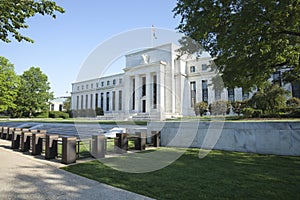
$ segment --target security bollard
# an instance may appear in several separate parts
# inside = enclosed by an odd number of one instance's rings
[[[152,131],[151,134],[152,132],[152,136],[153,146],[156,147],[160,147],[160,131]]]
[[[57,148],[57,143],[59,136],[60,135],[46,135],[46,139],[45,154],[45,159],[53,159],[58,155]]]
[[[146,133],[144,132],[136,132],[135,135],[136,135],[135,146],[135,150],[145,150],[146,146]]]
[[[22,152],[28,152],[30,149],[30,138],[32,135],[32,133],[31,132],[23,131],[21,133],[20,144],[20,148]]]
[[[0,139],[5,139],[3,138],[2,137],[3,131],[3,127],[1,125],[0,127]]]
[[[22,131],[16,130],[15,129],[12,133],[12,143],[11,148],[14,149],[19,149],[20,145],[20,140]]]
[[[6,139],[8,134],[9,127],[2,127],[0,138],[2,139]]]
[[[118,133],[116,134],[117,140],[115,142],[115,149],[116,153],[126,153],[128,149],[128,137],[127,139],[128,134],[124,133]]]
[[[103,135],[92,135],[92,149],[91,153],[94,158],[104,158],[105,156],[105,136]]]
[[[76,161],[76,146],[77,138],[75,137],[64,136],[63,138],[62,136],[62,163],[65,164],[75,163]]]
[[[41,133],[36,132],[32,133],[32,155],[40,155],[42,153],[43,149],[43,138],[45,138],[45,133]]]

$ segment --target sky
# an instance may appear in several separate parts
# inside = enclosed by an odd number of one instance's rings
[[[63,14],[57,13],[57,17],[55,20],[48,16],[37,15],[27,20],[28,29],[24,29],[20,32],[36,41],[33,43],[12,41],[11,43],[5,43],[0,40],[0,56],[4,56],[14,65],[16,73],[20,75],[31,67],[40,67],[43,72],[47,75],[53,92],[55,97],[66,96],[70,95],[71,91],[71,84],[75,82],[82,65],[94,49],[111,38],[119,34],[136,29],[145,28],[149,28],[153,25],[158,29],[166,29],[174,32],[180,21],[179,17],[174,18],[172,10],[176,5],[176,0],[99,0],[55,0],[55,2],[67,11]],[[119,65],[124,63],[120,60]]]

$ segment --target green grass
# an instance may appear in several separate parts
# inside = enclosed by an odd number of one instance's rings
[[[97,161],[93,161],[69,166],[63,169],[86,177],[107,184],[158,199],[300,199],[300,157],[295,157],[268,155],[262,155],[221,151],[211,151],[207,156],[202,159],[198,158],[199,149],[188,149],[186,153],[180,158],[167,167],[157,171],[140,174],[132,174],[118,171],[108,167]],[[169,151],[176,151],[176,149],[170,148]]]
[[[91,156],[90,153],[89,146],[87,142],[83,143],[85,142],[79,142],[79,155],[78,159],[83,158],[89,157]],[[62,154],[62,143],[58,143],[57,149],[58,153],[58,157],[59,155],[61,158]],[[78,151],[78,146],[76,142],[76,154]]]

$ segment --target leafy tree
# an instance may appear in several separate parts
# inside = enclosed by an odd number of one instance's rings
[[[297,108],[295,107],[300,107],[300,99],[295,97],[291,97],[293,98],[288,99],[286,103],[288,105],[286,106]]]
[[[65,101],[63,103],[63,109],[67,110],[66,111],[66,112],[70,112],[71,110],[71,97],[67,97]]]
[[[181,21],[178,28],[181,32],[195,40],[216,59],[214,60],[215,66],[221,73],[226,87],[242,87],[250,91],[253,86],[259,86],[265,82],[270,76],[275,71],[282,68],[288,68],[283,76],[286,81],[300,80],[300,28],[300,0],[268,0],[252,1],[230,0],[178,0],[177,4],[173,11],[175,16],[181,16]],[[195,53],[195,45],[191,45],[190,53]],[[188,51],[185,46],[184,51]]]
[[[208,108],[208,104],[205,102],[199,102],[195,104],[194,109],[196,115],[204,116],[203,115],[206,111],[207,113]]]
[[[281,108],[285,107],[286,103],[286,97],[289,93],[284,89],[277,84],[272,84],[269,82],[265,82],[265,84],[261,87],[259,89],[253,96],[250,101],[250,105],[251,104],[253,108],[262,110],[263,113],[275,113]]]
[[[48,77],[37,67],[31,67],[30,69],[24,72],[21,76],[21,82],[18,94],[18,97],[16,101],[17,107],[16,111],[18,116],[24,116],[31,117],[35,113],[48,111],[49,107],[49,100],[53,99],[53,94],[50,90],[50,84],[48,81]]]
[[[14,102],[17,96],[17,88],[19,84],[19,79],[14,70],[14,65],[9,62],[10,61],[3,57],[0,57],[0,112],[7,110],[10,108],[14,108],[16,106]]]
[[[58,6],[55,2],[48,0],[0,0],[0,11],[1,15],[0,22],[0,39],[5,42],[11,42],[8,36],[12,36],[15,39],[20,42],[20,41],[24,40],[28,42],[33,42],[33,40],[27,37],[22,35],[18,30],[29,27],[26,23],[26,19],[34,16],[35,14],[48,15],[55,19],[56,18],[55,11],[62,13],[65,12],[63,8]]]

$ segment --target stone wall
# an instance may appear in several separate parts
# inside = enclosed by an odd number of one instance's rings
[[[161,131],[161,145],[164,146],[191,147],[203,148],[233,151],[259,153],[260,154],[266,154],[289,155],[300,156],[300,122],[211,122],[149,122],[147,128],[148,134],[151,134],[151,131]]]

